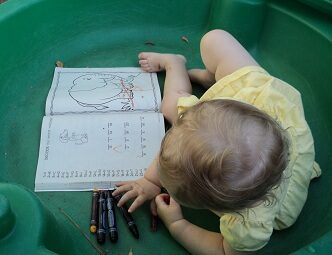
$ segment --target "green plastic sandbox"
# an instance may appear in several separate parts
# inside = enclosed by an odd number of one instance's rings
[[[124,222],[119,218],[119,240],[115,245],[108,242],[99,251],[92,245],[97,245],[95,237],[89,233],[89,225],[91,192],[34,192],[34,182],[38,156],[41,124],[44,114],[45,102],[52,80],[55,61],[60,60],[68,67],[115,67],[138,66],[137,56],[140,51],[170,52],[183,54],[187,58],[188,68],[203,67],[199,53],[199,42],[202,35],[212,29],[224,29],[232,33],[271,74],[287,81],[301,92],[306,116],[315,140],[316,158],[323,171],[322,177],[311,183],[307,202],[296,223],[287,230],[274,232],[268,245],[261,250],[258,254],[332,254],[332,39],[332,4],[330,0],[275,1],[253,0],[135,0],[98,0],[94,1],[80,0],[10,0],[0,5],[0,205],[0,254],[71,254],[128,254],[130,249],[136,254],[189,254],[169,234],[161,223],[157,232],[151,232],[149,208],[146,204],[133,214],[140,231],[140,239],[136,240],[129,232]],[[185,217],[194,223],[213,231],[219,231],[219,222],[217,217],[209,211],[184,209]],[[194,93],[199,96],[205,91],[195,84]],[[163,86],[164,74],[158,74],[159,82]]]

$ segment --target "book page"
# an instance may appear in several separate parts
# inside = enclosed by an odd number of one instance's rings
[[[129,112],[136,111],[150,111],[159,112],[161,97],[160,90],[156,73],[149,73],[145,72],[139,68],[62,68],[56,67],[51,87],[46,102],[45,115],[51,115],[85,113]]]
[[[91,190],[95,188],[101,189],[112,188],[115,182],[137,179],[143,176],[145,171],[159,151],[161,141],[164,135],[164,120],[161,113],[145,113],[129,113],[125,114],[117,113],[105,114],[45,116],[43,120],[39,156],[35,184],[35,191],[58,191],[63,190],[70,191]]]

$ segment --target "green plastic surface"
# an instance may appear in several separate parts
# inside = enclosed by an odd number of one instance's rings
[[[156,1],[104,0],[89,1],[85,0],[10,0],[0,5],[0,220],[0,254],[99,254],[94,247],[86,240],[81,231],[96,244],[94,236],[89,233],[89,224],[91,192],[56,192],[34,193],[34,180],[38,156],[41,122],[44,115],[45,100],[50,87],[56,59],[63,61],[66,67],[104,67],[137,66],[137,54],[142,51],[170,52],[184,54],[188,61],[188,68],[203,67],[199,53],[199,41],[202,35],[210,29],[219,28],[227,30],[236,36],[254,56],[260,64],[272,74],[290,83],[301,92],[306,116],[315,140],[317,159],[323,171],[322,177],[311,184],[307,202],[297,222],[289,229],[275,232],[267,246],[261,250],[259,254],[327,254],[331,251],[332,235],[332,185],[332,116],[331,112],[332,74],[332,23],[331,3],[324,1],[311,5],[315,1],[213,0],[160,0]],[[119,240],[117,244],[108,243],[100,247],[110,254],[128,254],[130,248],[137,254],[189,254],[174,241],[161,224],[157,233],[150,232],[150,218],[147,204],[133,214],[141,233],[139,241],[132,237],[120,216],[119,219]],[[218,218],[208,211],[184,209],[185,216],[192,222],[211,230],[218,231]],[[204,91],[195,84],[194,92],[200,96]],[[79,229],[73,225],[67,216],[69,216],[79,225]],[[162,87],[164,75],[160,73],[159,78]],[[189,40],[182,40],[183,35]]]

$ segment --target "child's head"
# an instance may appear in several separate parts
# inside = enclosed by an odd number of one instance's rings
[[[233,100],[214,100],[201,103],[191,108],[182,114],[174,125],[166,134],[162,143],[159,158],[159,169],[160,179],[162,183],[176,200],[185,205],[197,208],[204,208],[219,211],[234,211],[253,206],[266,198],[270,190],[280,182],[283,170],[287,167],[288,145],[285,133],[275,120],[265,113],[250,105]]]

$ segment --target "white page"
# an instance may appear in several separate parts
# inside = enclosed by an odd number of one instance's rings
[[[160,147],[160,143],[164,135],[164,120],[161,113],[138,113],[120,113],[102,114],[45,116],[43,120],[39,156],[35,184],[35,191],[52,191],[69,190],[73,191],[109,188],[113,187],[115,182],[132,180],[142,177],[144,172],[158,152]]]
[[[75,113],[102,113],[113,112],[150,111],[159,112],[161,98],[159,86],[156,73],[148,73],[143,71],[139,68],[131,68],[55,68],[52,85],[47,98],[45,112],[46,115],[72,114]]]

